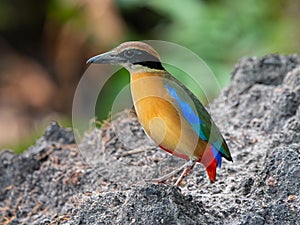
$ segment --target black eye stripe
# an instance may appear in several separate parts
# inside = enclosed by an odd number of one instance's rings
[[[161,63],[162,62],[157,61],[145,61],[141,62],[133,63],[134,64],[141,65],[145,67],[147,67],[151,69],[161,70],[165,70],[164,69]]]

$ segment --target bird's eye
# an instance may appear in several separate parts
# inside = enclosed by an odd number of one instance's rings
[[[130,50],[126,50],[124,53],[124,56],[127,58],[132,58],[134,55],[134,51]]]

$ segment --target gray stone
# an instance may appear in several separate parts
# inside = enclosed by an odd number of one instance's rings
[[[178,188],[173,186],[174,180],[170,179],[167,184],[156,184],[146,183],[145,179],[161,176],[184,164],[184,160],[171,156],[158,148],[147,138],[135,117],[126,111],[112,122],[86,133],[81,143],[74,144],[73,133],[53,122],[46,130],[45,134],[28,151],[21,155],[15,155],[7,151],[0,152],[0,223],[17,224],[169,224],[279,224],[291,225],[299,224],[300,210],[300,57],[296,55],[285,56],[271,55],[261,58],[243,58],[233,71],[231,83],[209,107],[211,114],[224,135],[231,150],[234,162],[224,161],[222,168],[218,170],[216,183],[210,183],[202,165],[196,165],[192,173],[184,179],[187,184]]]

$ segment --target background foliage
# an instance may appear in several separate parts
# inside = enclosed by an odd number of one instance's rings
[[[74,91],[81,76],[86,68],[85,61],[91,56],[108,50],[122,42],[128,40],[160,39],[177,43],[190,49],[202,57],[216,75],[221,85],[225,86],[230,78],[230,72],[241,57],[248,56],[260,56],[272,53],[279,53],[286,54],[299,52],[300,42],[299,18],[300,2],[296,0],[242,0],[189,0],[185,1],[175,0],[158,1],[154,0],[145,1],[137,0],[104,0],[100,1],[68,0],[37,0],[21,1],[1,0],[0,5],[0,108],[0,147],[12,147],[20,151],[26,148],[52,118],[70,125],[70,116]],[[105,119],[109,112],[111,103],[117,93],[128,81],[128,74],[124,69],[112,77],[100,94],[97,115],[100,120]],[[210,93],[213,97],[217,94],[212,86]],[[184,81],[188,86],[190,81]]]

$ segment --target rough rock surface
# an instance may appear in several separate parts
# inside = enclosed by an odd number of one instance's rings
[[[287,56],[270,55],[263,58],[243,58],[234,70],[230,84],[216,101],[210,105],[209,110],[223,133],[230,147],[234,163],[224,161],[222,168],[218,170],[217,182],[211,184],[206,176],[204,169],[201,165],[196,165],[192,174],[185,178],[185,183],[179,188],[172,186],[173,179],[166,184],[152,184],[144,180],[160,176],[180,166],[184,161],[169,155],[155,147],[145,135],[135,118],[125,112],[112,122],[104,125],[102,129],[95,129],[87,132],[77,148],[71,131],[60,127],[54,121],[47,129],[44,136],[23,155],[15,155],[7,151],[0,152],[0,223],[9,224],[183,224],[300,224],[300,67],[300,57],[295,55]]]

